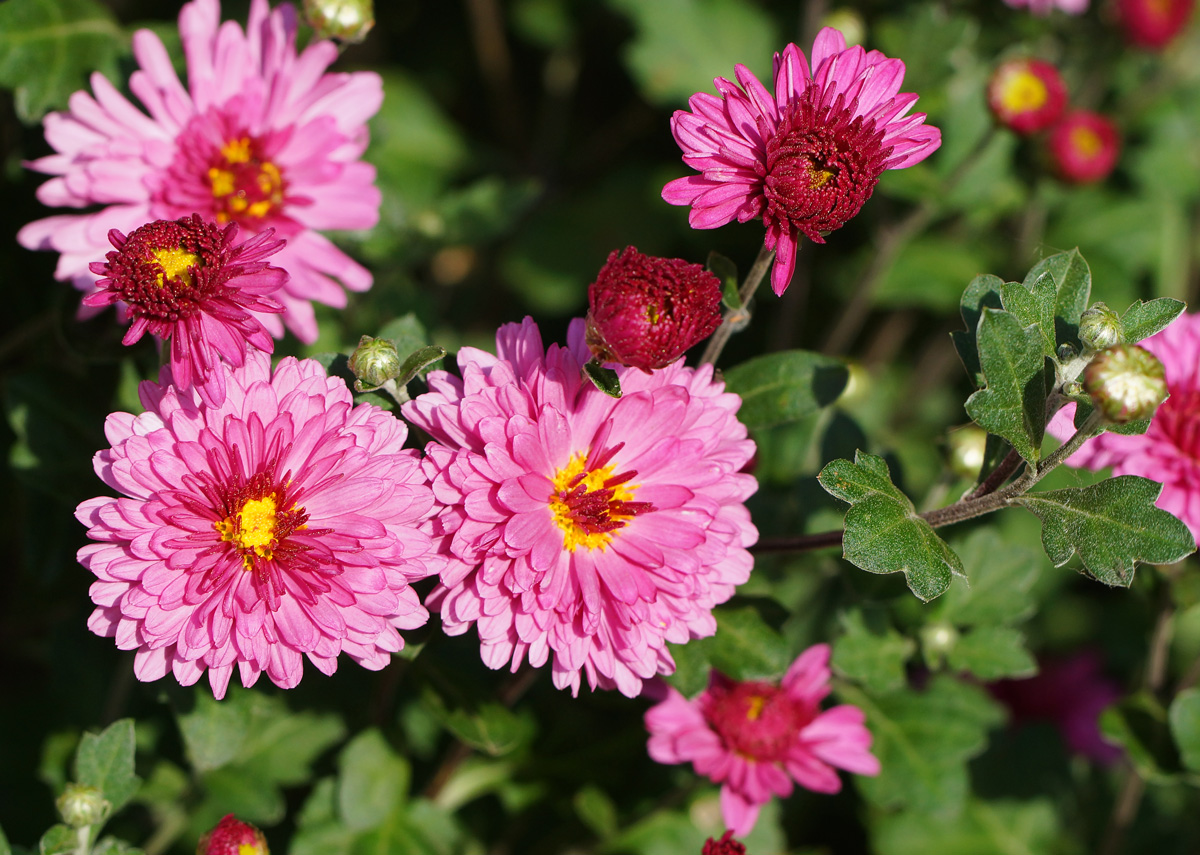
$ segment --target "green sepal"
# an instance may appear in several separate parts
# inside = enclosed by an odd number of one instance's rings
[[[727,257],[715,251],[710,251],[704,268],[716,276],[721,283],[722,302],[725,307],[732,311],[740,310],[743,306],[740,294],[738,270],[735,263]]]
[[[622,394],[619,378],[615,370],[605,367],[599,360],[593,359],[583,365],[583,373],[601,392],[613,398],[620,398]]]

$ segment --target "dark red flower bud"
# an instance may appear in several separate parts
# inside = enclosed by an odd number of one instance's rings
[[[721,290],[718,278],[698,264],[640,254],[633,246],[621,251],[613,251],[589,289],[589,310],[587,318],[586,341],[598,360],[635,367],[647,372],[667,366],[676,360],[688,349],[714,332],[721,323]]]
[[[232,814],[228,814],[210,831],[201,836],[197,848],[197,855],[270,855],[265,837],[261,831],[253,825],[239,820]]]
[[[732,838],[732,831],[727,831],[718,841],[710,837],[704,844],[701,855],[745,855],[746,849],[744,845]]]

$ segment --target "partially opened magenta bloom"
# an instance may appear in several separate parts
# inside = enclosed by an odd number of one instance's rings
[[[617,369],[623,397],[610,398],[580,374],[590,358],[582,319],[571,323],[567,346],[544,347],[537,325],[529,318],[498,330],[496,356],[470,347],[458,351],[461,379],[439,370],[428,374],[429,391],[403,406],[405,417],[432,435],[425,463],[443,511],[438,516],[452,560],[428,601],[451,636],[477,628],[484,662],[491,668],[551,665],[554,685],[577,693],[585,676],[589,686],[637,696],[645,680],[675,670],[667,645],[714,634],[713,607],[728,600],[750,573],[753,559],[747,549],[758,537],[744,502],[757,489],[755,478],[742,472],[756,448],[735,416],[742,400],[714,380],[712,365],[691,370],[678,361],[651,374],[623,366]]]
[[[106,261],[91,264],[91,271],[101,277],[94,292],[83,297],[83,305],[100,307],[119,302],[132,322],[122,342],[131,346],[147,332],[169,343],[173,381],[182,388],[195,387],[208,405],[217,406],[225,399],[225,372],[213,370],[220,357],[233,366],[242,366],[248,346],[271,353],[274,342],[258,318],[261,314],[284,312],[283,306],[272,297],[287,280],[287,272],[265,261],[283,246],[270,229],[243,243],[235,243],[238,227],[234,222],[220,228],[195,215],[175,221],[158,221],[141,226],[127,236],[114,229],[108,236],[115,249],[107,253]]]
[[[434,497],[416,451],[402,448],[407,432],[403,422],[372,404],[354,407],[348,387],[312,360],[284,359],[273,372],[268,354],[251,350],[240,369],[218,362],[214,370],[227,372],[225,401],[215,408],[173,385],[170,366],[163,369],[161,384],[142,383],[143,414],[113,413],[105,423],[110,447],[94,456],[96,473],[120,496],[88,499],[75,510],[93,542],[79,550],[78,560],[97,577],[89,592],[96,607],[87,625],[95,634],[115,638],[118,648],[136,651],[134,670],[139,680],[152,681],[171,673],[183,685],[192,685],[206,672],[215,697],[222,698],[235,667],[244,686],[255,684],[262,672],[283,689],[300,682],[305,657],[324,674],[332,674],[342,653],[372,671],[384,667],[404,643],[398,631],[422,626],[429,616],[409,582],[439,572],[445,560],[435,555],[432,527]]]
[[[735,835],[744,836],[754,828],[761,807],[773,798],[790,796],[796,783],[814,792],[835,793],[842,787],[836,768],[864,775],[877,775],[881,765],[869,751],[872,740],[863,712],[853,705],[841,705],[822,711],[819,704],[830,692],[829,645],[817,644],[800,654],[779,684],[759,681],[745,682],[734,681],[714,671],[708,688],[692,701],[670,687],[666,698],[646,712],[645,723],[650,735],[647,751],[656,762],[671,764],[691,762],[697,773],[721,784],[721,805],[725,824]]]
[[[71,96],[68,112],[47,115],[44,134],[57,153],[34,161],[30,168],[55,176],[40,187],[37,196],[47,206],[74,208],[104,207],[92,212],[52,216],[27,224],[17,238],[25,248],[59,251],[56,276],[89,293],[97,279],[88,266],[107,251],[110,229],[127,234],[148,221],[177,219],[196,213],[217,224],[237,223],[247,238],[271,228],[287,242],[274,261],[291,275],[277,296],[287,311],[282,316],[266,314],[258,318],[276,338],[286,326],[307,343],[316,339],[317,329],[311,300],[342,308],[346,289],[363,292],[372,284],[371,274],[333,245],[320,231],[366,229],[377,223],[381,192],[374,186],[375,168],[359,159],[367,146],[367,121],[382,105],[382,82],[375,72],[325,73],[339,53],[332,41],[317,41],[296,54],[296,11],[287,3],[271,11],[266,0],[252,0],[245,32],[234,22],[221,23],[219,0],[193,0],[180,11],[179,28],[187,61],[187,86],[180,83],[163,42],[150,30],[137,31],[132,42],[138,65],[128,84],[147,112],[131,104],[102,74],[92,74],[92,94],[80,90]]]
[[[792,43],[774,58],[774,95],[741,63],[734,67],[738,84],[721,77],[713,81],[720,97],[698,92],[688,101],[692,111],[675,111],[671,127],[686,164],[702,174],[669,181],[661,196],[670,204],[691,206],[689,221],[693,228],[714,228],[734,221],[745,222],[762,217],[766,230],[765,246],[777,252],[770,282],[776,294],[783,294],[792,278],[800,237],[819,243],[859,212],[885,170],[910,166],[926,158],[942,143],[939,129],[925,124],[925,113],[907,114],[919,96],[901,92],[905,63],[857,46],[848,49],[841,32],[827,27],[818,34],[812,52],[812,71],[802,51]]]

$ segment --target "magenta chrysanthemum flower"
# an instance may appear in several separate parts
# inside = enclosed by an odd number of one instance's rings
[[[1065,181],[1080,184],[1102,181],[1110,174],[1117,162],[1120,150],[1120,141],[1116,125],[1105,116],[1087,110],[1077,110],[1068,113],[1051,129],[1047,144],[1055,171]]]
[[[286,309],[283,322],[305,342],[318,335],[311,300],[339,307],[346,305],[343,287],[360,292],[370,287],[372,276],[320,234],[319,230],[371,228],[377,221],[380,198],[373,167],[359,160],[367,144],[366,121],[382,104],[382,82],[376,73],[324,73],[339,53],[333,42],[315,42],[296,55],[296,14],[289,4],[270,10],[266,0],[252,0],[246,32],[231,21],[221,25],[219,0],[196,0],[183,6],[178,22],[187,60],[187,89],[180,83],[162,41],[148,29],[137,32],[132,43],[139,67],[128,84],[150,115],[131,104],[100,73],[91,76],[93,94],[75,92],[67,113],[52,113],[45,118],[46,139],[57,153],[32,162],[31,168],[56,176],[39,187],[38,198],[46,205],[79,208],[104,205],[98,212],[51,216],[24,226],[17,238],[24,247],[60,251],[56,276],[87,292],[95,286],[88,265],[105,253],[110,229],[128,233],[144,223],[198,214],[219,224],[235,221],[250,237],[270,228],[288,242],[274,261],[291,275],[278,297]],[[274,314],[259,318],[275,337],[282,335],[283,325]]]
[[[1152,50],[1162,50],[1186,27],[1194,9],[1195,0],[1117,0],[1115,7],[1118,24],[1126,40],[1131,44]]]
[[[270,353],[274,342],[255,314],[285,311],[271,296],[287,281],[287,272],[264,261],[283,246],[270,229],[240,245],[234,243],[238,227],[232,222],[222,229],[194,215],[175,221],[158,221],[140,227],[126,236],[114,229],[108,235],[116,251],[108,251],[105,262],[93,262],[90,270],[99,276],[97,290],[82,299],[85,306],[103,307],[115,303],[123,303],[132,322],[122,342],[131,346],[149,332],[162,340],[170,339],[170,363],[174,382],[182,388],[196,387],[206,404],[217,406],[223,401],[225,372],[212,370],[220,356],[235,367],[243,364],[248,345]]]
[[[818,704],[830,693],[829,645],[819,643],[798,656],[779,685],[765,682],[737,682],[713,671],[709,687],[691,702],[671,687],[668,696],[645,713],[649,755],[659,763],[674,764],[692,762],[696,772],[722,784],[721,803],[725,824],[737,836],[748,834],[755,825],[760,808],[774,796],[787,797],[793,792],[793,782],[820,793],[837,793],[842,785],[834,767],[859,774],[874,775],[880,771],[879,761],[868,752],[873,738],[864,724],[864,714],[856,707],[844,704],[821,712]]]
[[[987,89],[988,105],[1000,123],[1018,133],[1026,135],[1038,132],[1052,126],[1063,113],[1067,102],[1066,88],[1056,68],[1050,63],[1038,59],[1020,58],[1006,61],[998,66],[990,78]]]
[[[743,502],[757,488],[753,476],[740,473],[755,449],[735,415],[741,400],[712,379],[712,366],[690,369],[677,362],[653,374],[618,367],[623,397],[613,400],[580,375],[589,358],[581,319],[571,324],[567,347],[544,348],[536,325],[528,319],[499,329],[496,356],[468,347],[458,352],[461,380],[439,370],[428,374],[430,391],[405,405],[404,414],[438,441],[427,446],[426,468],[432,478],[453,560],[428,602],[441,613],[444,630],[455,636],[476,625],[488,667],[552,664],[554,685],[578,692],[583,671],[591,688],[614,688],[636,697],[644,680],[675,669],[666,645],[712,634],[717,627],[711,611],[747,579],[753,562],[746,548],[758,538]]]
[[[673,134],[684,153],[683,162],[702,173],[670,181],[661,194],[670,204],[691,206],[689,221],[693,228],[714,228],[736,220],[743,223],[762,216],[766,230],[765,245],[777,253],[771,280],[775,293],[781,295],[791,281],[800,235],[822,244],[824,234],[839,228],[857,213],[873,191],[883,170],[908,167],[926,158],[941,144],[940,130],[925,124],[925,113],[907,114],[918,95],[899,92],[905,69],[903,62],[857,46],[848,49],[841,32],[827,27],[818,34],[812,52],[812,73],[803,52],[792,43],[774,58],[774,96],[741,63],[734,67],[739,86],[722,77],[713,81],[720,97],[698,92],[689,101],[692,112],[676,111],[671,122]]]
[[[269,356],[254,350],[238,370],[219,362],[214,370],[227,372],[225,403],[214,408],[173,386],[170,368],[163,368],[162,384],[142,383],[143,415],[109,415],[105,431],[112,447],[95,455],[95,471],[122,496],[87,499],[75,511],[94,543],[80,549],[78,560],[98,578],[89,591],[96,606],[88,625],[97,635],[115,637],[119,648],[136,651],[135,674],[144,682],[172,673],[184,686],[194,684],[206,670],[215,695],[222,698],[236,664],[244,686],[252,685],[264,670],[274,683],[288,689],[300,681],[304,655],[321,671],[331,675],[341,652],[373,671],[383,667],[404,644],[397,630],[422,626],[428,616],[408,582],[438,572],[445,561],[434,554],[432,531],[433,495],[416,451],[401,448],[407,432],[402,422],[375,406],[354,406],[347,386],[310,360],[284,359],[272,373]]]
[[[1162,362],[1170,396],[1158,409],[1145,434],[1130,436],[1107,432],[1087,441],[1067,462],[1072,466],[1095,470],[1111,468],[1113,475],[1139,475],[1162,483],[1164,488],[1155,504],[1182,520],[1196,538],[1200,540],[1200,314],[1184,314],[1164,330],[1138,343]],[[1074,404],[1068,404],[1050,421],[1049,430],[1062,440],[1073,434]]]
[[[1056,8],[1068,14],[1075,15],[1081,14],[1087,10],[1089,5],[1089,0],[1004,0],[1005,4],[1013,8],[1026,8],[1035,15],[1046,16]]]

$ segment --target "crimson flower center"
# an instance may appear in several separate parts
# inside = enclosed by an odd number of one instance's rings
[[[783,762],[801,730],[813,720],[813,711],[805,704],[793,698],[782,688],[766,682],[737,683],[725,680],[711,686],[701,710],[705,719],[729,749],[749,759],[764,762]]]
[[[852,110],[844,107],[841,95],[832,105],[817,104],[817,87],[813,86],[783,111],[776,133],[767,140],[764,186],[767,207],[764,215],[767,226],[798,231],[818,243],[823,242],[823,235],[840,227],[857,213],[873,191],[891,150],[882,147],[883,131],[877,130],[873,121],[852,116]]]
[[[553,491],[549,498],[549,505],[555,522],[564,533],[564,547],[573,553],[580,545],[590,549],[603,548],[611,541],[613,532],[623,527],[635,516],[654,510],[652,503],[631,501],[638,486],[628,483],[637,475],[635,470],[614,474],[616,466],[607,462],[624,444],[620,443],[589,467],[587,454],[581,452],[573,455],[569,463],[558,471],[553,479]]]
[[[217,221],[222,224],[232,221],[257,231],[263,223],[284,200],[285,182],[278,166],[262,156],[258,142],[252,137],[244,136],[228,142],[217,152],[207,172]]]

